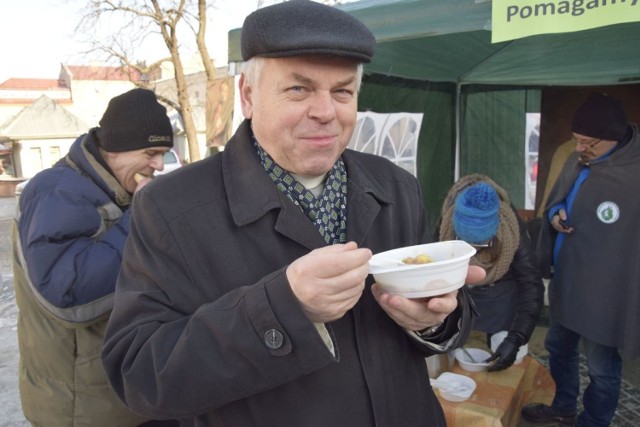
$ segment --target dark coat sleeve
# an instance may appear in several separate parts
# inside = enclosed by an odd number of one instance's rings
[[[448,346],[446,351],[461,347],[468,339],[472,329],[473,319],[477,315],[473,301],[466,286],[459,289],[457,298],[458,306],[455,311],[448,316],[445,322],[441,336],[432,338],[435,343],[438,337],[441,341],[445,341],[454,338],[452,342]]]
[[[518,217],[520,233],[520,241],[510,268],[510,273],[517,283],[518,289],[518,299],[516,313],[509,332],[517,332],[527,343],[539,319],[543,304],[544,292],[544,288],[533,251],[531,240],[528,232],[522,220]]]

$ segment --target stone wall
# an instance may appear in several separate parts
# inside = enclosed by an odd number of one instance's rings
[[[16,186],[26,180],[22,178],[0,178],[0,197],[14,197],[15,193]]]

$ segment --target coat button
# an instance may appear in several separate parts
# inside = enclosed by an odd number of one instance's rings
[[[265,333],[264,338],[265,343],[267,347],[274,350],[279,348],[283,345],[284,339],[283,334],[279,331],[274,329],[270,329]]]

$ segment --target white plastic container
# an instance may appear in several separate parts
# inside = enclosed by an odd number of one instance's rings
[[[472,246],[463,241],[454,240],[399,248],[375,254],[369,262],[370,271],[378,285],[388,293],[401,295],[407,298],[418,298],[444,294],[460,288],[465,284],[469,261],[476,251]],[[402,259],[415,256],[426,253],[433,261],[426,264],[403,264]]]
[[[425,358],[426,363],[428,372],[430,378],[434,378],[438,377],[442,373],[450,371],[453,367],[455,363],[455,359],[452,353],[444,353],[440,354],[436,354]]]
[[[456,360],[462,369],[471,372],[480,372],[485,370],[492,364],[489,362],[483,362],[491,356],[490,352],[477,348],[466,348],[468,355],[461,349],[456,349],[454,353]],[[471,358],[468,356],[471,355]]]
[[[491,336],[491,348],[494,353],[498,347],[506,337],[509,331],[501,331],[496,333]],[[520,346],[514,363],[516,365],[522,362],[524,358],[528,353],[528,345],[526,342],[524,345]]]
[[[437,388],[441,396],[445,399],[454,402],[461,402],[469,399],[475,390],[477,385],[473,379],[463,375],[448,372],[444,372],[436,379],[431,379],[432,386]]]

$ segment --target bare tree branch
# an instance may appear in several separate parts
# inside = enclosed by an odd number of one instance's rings
[[[189,161],[200,160],[200,150],[197,140],[197,133],[191,106],[181,51],[184,47],[180,44],[180,36],[193,37],[186,45],[197,46],[208,79],[215,79],[215,69],[204,40],[206,32],[206,0],[201,0],[89,0],[83,10],[83,18],[76,28],[75,33],[86,38],[87,55],[99,56],[106,63],[119,66],[128,71],[130,76],[142,76],[132,80],[136,86],[152,88],[155,74],[163,63],[170,62],[173,66],[176,89],[176,97],[157,95],[162,102],[178,111],[181,117],[188,143]],[[145,47],[155,40],[163,44],[167,49],[168,56],[147,65]],[[136,55],[142,51],[144,55]]]
[[[215,80],[216,74],[214,64],[209,55],[205,40],[207,17],[206,8],[207,10],[206,0],[198,0],[198,21],[199,25],[196,39],[199,52],[202,59],[208,82]]]

